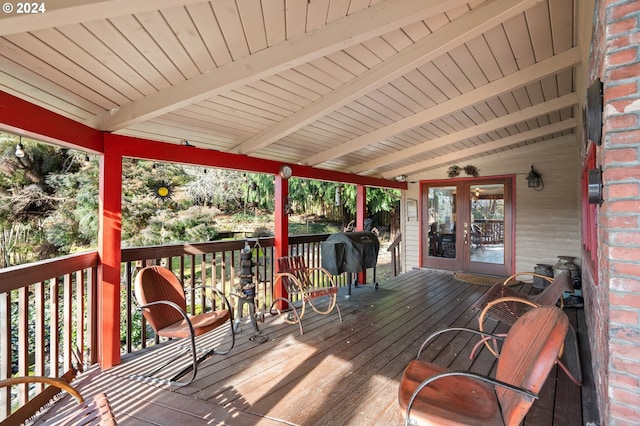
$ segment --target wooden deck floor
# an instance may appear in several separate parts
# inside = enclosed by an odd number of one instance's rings
[[[165,345],[126,357],[121,365],[104,372],[90,372],[78,383],[84,396],[106,391],[120,425],[191,425],[214,424],[248,425],[397,425],[404,422],[397,406],[397,391],[400,375],[426,336],[439,329],[452,326],[477,328],[476,314],[469,308],[488,287],[458,282],[450,273],[426,270],[413,270],[380,284],[378,290],[369,284],[353,289],[351,299],[339,298],[344,321],[339,323],[337,314],[322,316],[309,312],[303,320],[305,334],[301,336],[296,326],[285,324],[278,318],[268,316],[261,329],[270,338],[264,343],[250,341],[251,327],[244,324],[232,353],[225,356],[215,356],[201,365],[196,381],[187,387],[172,390],[130,379],[131,373],[139,373],[167,355],[173,348]],[[592,392],[589,386],[577,387],[556,367],[525,421],[525,425],[581,425],[589,422]],[[456,368],[466,368],[485,374],[493,371],[495,358],[485,348],[470,362],[468,354],[477,338],[467,335],[450,334],[448,338],[435,341],[422,358]],[[586,337],[581,309],[565,309],[581,340]],[[505,331],[503,324],[491,324],[498,331]],[[524,285],[520,291],[531,291],[530,285]],[[585,373],[586,384],[591,377]]]

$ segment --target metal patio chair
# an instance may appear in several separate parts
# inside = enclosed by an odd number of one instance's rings
[[[218,296],[222,302],[221,306],[215,310],[195,315],[187,315],[185,290],[181,282],[171,270],[160,266],[149,266],[140,270],[135,279],[135,297],[146,320],[153,329],[157,336],[172,339],[189,339],[188,345],[180,348],[183,350],[156,369],[145,375],[137,375],[133,377],[158,383],[179,386],[185,386],[192,382],[196,377],[198,365],[205,360],[215,354],[225,355],[233,348],[235,341],[235,335],[231,305],[226,297],[217,289],[211,288],[213,294]],[[222,326],[228,322],[232,338],[231,346],[223,351],[218,351],[214,348],[196,348],[196,337],[203,335]],[[153,376],[158,372],[183,357],[187,353],[191,353],[191,362],[179,371],[170,379],[162,379]],[[188,373],[192,373],[188,381],[178,381]]]
[[[301,334],[303,334],[303,329],[301,321],[305,313],[305,307],[308,303],[314,311],[323,315],[330,314],[335,307],[341,322],[342,316],[337,301],[338,288],[331,274],[325,269],[320,267],[316,268],[307,267],[303,256],[291,256],[277,259],[279,272],[274,275],[274,289],[280,280],[288,293],[288,298],[279,297],[275,299],[269,311],[274,314],[274,309],[288,324],[298,324]],[[279,302],[289,307],[291,311],[286,313],[278,307]],[[300,301],[299,306],[294,305],[295,301]]]
[[[488,317],[512,326],[523,314],[539,306],[556,306],[558,303],[561,309],[563,305],[563,292],[574,292],[569,272],[563,271],[557,277],[553,278],[531,272],[521,272],[508,277],[504,282],[495,284],[474,304],[473,308],[480,311],[478,319],[480,331],[484,331],[484,323]],[[541,277],[550,283],[542,292],[536,295],[527,295],[516,291],[508,287],[509,282],[524,275]],[[576,385],[580,386],[582,381],[581,366],[575,330],[570,326],[571,336],[571,347],[576,359],[576,370],[575,375],[560,361],[559,366]],[[490,352],[498,357],[496,347],[491,345],[489,340],[482,341]]]
[[[399,405],[405,417],[405,425],[420,424],[519,425],[534,402],[554,365],[563,346],[569,323],[563,311],[553,306],[544,306],[529,311],[517,320],[506,337],[493,335],[476,330],[461,328],[452,328],[440,331],[428,337],[420,348],[417,358],[411,361],[405,369],[400,383],[398,397]],[[503,340],[494,378],[467,371],[453,371],[441,366],[420,360],[420,356],[425,347],[436,337],[447,331],[476,333],[486,338]]]

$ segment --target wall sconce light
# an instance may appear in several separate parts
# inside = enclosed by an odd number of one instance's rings
[[[399,175],[395,177],[395,180],[399,182],[406,182],[407,178],[405,175]]]
[[[544,183],[542,178],[540,174],[536,172],[532,164],[531,169],[527,177],[528,185],[529,188],[532,188],[537,191],[541,191],[544,187]]]
[[[25,157],[25,153],[24,148],[21,142],[21,136],[20,139],[17,145],[16,144],[15,155],[17,158],[21,158]]]

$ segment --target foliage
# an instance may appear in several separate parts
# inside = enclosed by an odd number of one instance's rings
[[[58,210],[62,199],[57,196],[55,189],[48,180],[48,176],[57,172],[74,173],[81,167],[69,150],[57,148],[25,139],[19,140],[24,147],[25,157],[17,158],[14,154],[18,138],[5,136],[0,143],[0,225],[0,243],[0,268],[14,264],[28,262],[59,254],[56,244],[47,240],[47,217]]]
[[[241,231],[262,235],[271,234],[275,196],[274,176],[222,169],[196,167],[170,163],[158,163],[125,158],[123,164],[122,207],[122,238],[124,246],[138,246],[212,240],[226,226],[226,231]],[[54,257],[97,246],[98,227],[99,175],[98,159],[83,153],[22,139],[25,156],[19,159],[14,155],[18,137],[0,133],[0,267]],[[292,208],[305,221],[300,225],[292,224],[292,233],[307,233],[322,232],[327,229],[314,221],[351,220],[356,214],[356,186],[337,183],[295,178],[289,180],[289,202]],[[368,212],[372,214],[397,207],[398,191],[369,188],[367,192]],[[170,196],[162,200],[154,191],[161,182],[171,189]],[[224,226],[217,223],[221,214],[233,215],[233,222]],[[241,222],[250,229],[242,229]]]
[[[185,187],[185,193],[195,205],[213,206],[227,213],[234,212],[245,208],[250,205],[262,209],[273,210],[274,187],[273,176],[242,172],[234,170],[220,169],[203,169],[192,167],[186,167],[185,170],[192,179]]]

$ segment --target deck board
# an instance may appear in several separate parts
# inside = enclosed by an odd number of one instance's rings
[[[477,329],[477,313],[469,308],[489,287],[459,282],[448,272],[428,270],[413,270],[385,282],[377,289],[370,285],[353,288],[351,298],[339,297],[344,322],[340,322],[336,313],[324,316],[308,311],[303,319],[304,332],[301,336],[297,328],[269,315],[261,328],[268,339],[264,344],[248,340],[253,330],[244,323],[231,354],[224,356],[215,356],[200,366],[197,379],[188,387],[171,390],[131,379],[130,375],[155,364],[173,350],[172,343],[125,356],[121,365],[104,372],[92,371],[89,379],[81,379],[79,386],[84,396],[106,390],[118,421],[128,425],[197,425],[202,424],[327,425],[402,424],[403,418],[397,407],[397,389],[403,369],[415,356],[424,339],[436,330],[447,327],[467,327]],[[525,425],[582,425],[582,389],[573,384],[562,371],[555,368],[525,421]],[[421,358],[457,369],[467,369],[484,374],[494,374],[495,358],[482,346],[472,361],[469,356],[478,337],[468,333],[458,332],[442,335],[429,345]],[[565,309],[581,337],[584,333],[584,317],[577,309]],[[488,319],[484,328],[490,332],[507,332],[508,326]],[[222,333],[202,338],[205,343],[225,344],[230,338]],[[531,285],[524,285],[515,289],[531,293]]]

